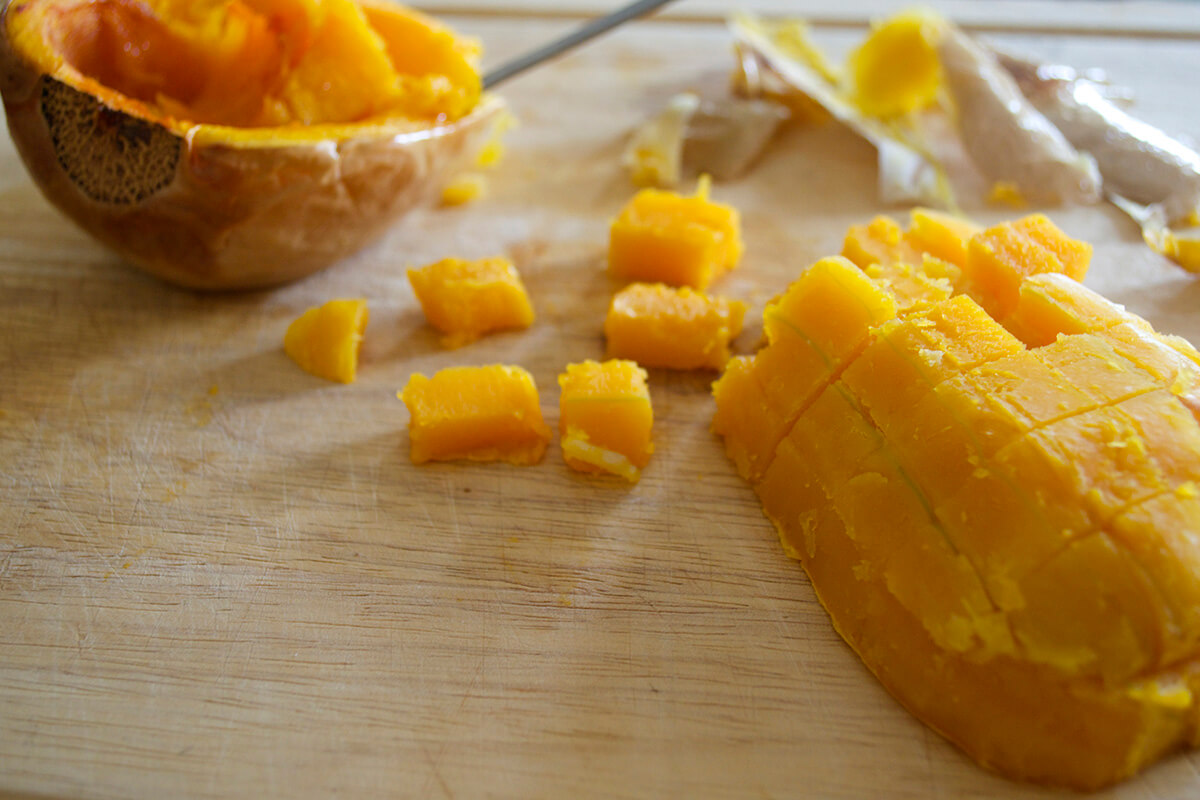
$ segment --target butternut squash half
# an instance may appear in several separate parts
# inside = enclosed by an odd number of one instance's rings
[[[486,141],[500,101],[481,95],[476,46],[427,16],[382,0],[20,0],[6,4],[0,24],[0,85],[11,135],[29,172],[46,197],[71,219],[133,264],[167,280],[191,287],[223,289],[273,285],[316,271],[362,248],[411,207],[437,196],[445,182]]]

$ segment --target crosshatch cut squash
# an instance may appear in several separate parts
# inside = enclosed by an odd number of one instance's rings
[[[764,313],[765,345],[756,354],[732,359],[714,389],[717,409],[713,422],[740,474],[752,483],[788,554],[801,561],[837,630],[899,702],[982,764],[1015,779],[1091,790],[1124,779],[1174,750],[1198,745],[1200,734],[1200,352],[1081,285],[1091,250],[1037,215],[983,230],[917,217],[908,233],[887,219],[851,229],[843,257],[826,258],[809,267]],[[942,263],[936,275],[921,275],[932,257]]]
[[[0,82],[10,133],[31,176],[49,201],[93,236],[138,267],[178,285],[214,289],[270,286],[309,274],[363,248],[412,207],[433,199],[488,139],[502,103],[481,93],[477,46],[425,15],[381,0],[199,0],[15,0],[5,6],[0,24]]]

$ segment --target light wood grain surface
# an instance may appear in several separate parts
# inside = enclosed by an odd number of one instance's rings
[[[221,296],[184,293],[132,272],[73,228],[38,196],[6,140],[0,147],[0,794],[73,798],[172,797],[621,797],[1024,798],[1054,794],[990,776],[904,713],[834,634],[799,566],[784,557],[749,488],[738,479],[709,430],[711,375],[652,372],[657,452],[637,487],[569,473],[555,444],[539,466],[409,464],[400,388],[411,373],[464,363],[517,362],[535,375],[548,423],[557,424],[557,374],[568,361],[602,356],[601,318],[613,287],[602,271],[607,222],[632,191],[617,162],[627,132],[672,93],[689,87],[720,93],[732,61],[722,26],[695,19],[632,26],[504,89],[521,122],[486,201],[416,214],[367,251],[316,277],[270,292]],[[876,213],[873,151],[834,126],[788,129],[747,179],[716,187],[716,196],[743,209],[748,248],[743,267],[719,287],[759,308],[814,258],[836,251],[846,226]],[[512,255],[525,277],[540,318],[532,329],[445,352],[423,323],[403,270],[445,256]],[[1138,92],[1138,113],[1171,130],[1200,135],[1193,76],[1200,73],[1200,46],[1189,35],[1040,34],[1026,25],[992,39],[1084,66],[1102,66]],[[1089,283],[1170,331],[1200,342],[1200,284],[1142,247],[1135,227],[1110,207],[1055,212],[1062,227],[1098,245]],[[336,296],[366,296],[372,310],[359,380],[347,387],[302,374],[281,352],[283,329],[306,307]],[[533,14],[452,14],[452,23],[482,38],[494,63],[570,26],[569,15],[542,19]],[[1132,800],[1198,796],[1200,757],[1180,755],[1102,796]],[[836,53],[861,36],[861,28],[819,26],[818,39]],[[753,324],[738,343],[747,350],[759,334]],[[982,208],[985,221],[1012,213]]]

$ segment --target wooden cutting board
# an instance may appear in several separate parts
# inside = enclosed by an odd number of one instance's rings
[[[909,798],[1036,797],[1047,793],[990,776],[906,714],[879,686],[832,630],[801,569],[784,556],[750,489],[736,475],[709,429],[711,375],[651,372],[657,452],[637,487],[568,472],[555,443],[540,466],[410,464],[405,409],[394,395],[411,373],[457,364],[518,363],[535,375],[548,423],[557,424],[557,375],[568,361],[602,357],[601,318],[614,287],[602,271],[608,220],[633,192],[618,162],[627,131],[677,90],[722,91],[731,62],[728,38],[709,5],[689,17],[631,27],[504,89],[521,122],[483,202],[416,214],[363,254],[311,279],[269,292],[216,296],[179,291],[133,272],[73,228],[39,197],[7,142],[0,146],[0,794],[45,797],[738,797]],[[716,186],[715,197],[742,208],[748,247],[743,266],[718,287],[756,309],[816,258],[837,251],[846,226],[877,214],[873,150],[833,125],[787,130],[745,180]],[[1194,9],[1135,37],[1065,20],[1060,7],[1024,3],[1030,14],[1017,25],[1007,4],[996,5],[992,39],[1083,66],[1103,66],[1138,93],[1138,112],[1168,129],[1200,135],[1193,77],[1200,72]],[[539,315],[534,328],[446,352],[423,323],[403,271],[448,255],[481,256],[507,252],[523,272]],[[1200,342],[1200,283],[1145,249],[1134,226],[1109,206],[1053,212],[1062,227],[1097,244],[1090,283],[1167,330]],[[372,314],[358,382],[342,387],[305,375],[281,353],[283,330],[304,308],[337,296],[367,297]],[[494,63],[574,24],[569,3],[546,15],[488,5],[449,19],[484,40]],[[1196,797],[1200,756],[1178,756],[1106,795],[1122,798]],[[837,53],[862,36],[862,25],[819,25],[817,39]],[[1121,8],[1091,3],[1079,7],[1119,30]],[[1053,36],[1037,32],[1037,9],[1059,13]],[[1011,209],[980,208],[985,222],[1016,215]],[[753,323],[738,343],[749,351],[760,331]]]

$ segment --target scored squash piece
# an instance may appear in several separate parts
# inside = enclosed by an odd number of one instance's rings
[[[473,261],[448,258],[419,269],[407,271],[409,281],[429,323],[444,334],[443,343],[448,347],[462,346],[490,332],[526,329],[534,322],[534,312],[525,288],[515,267],[506,257],[495,257]]]
[[[721,275],[737,266],[743,251],[739,214],[733,207],[710,201],[708,181],[703,177],[695,195],[683,196],[670,191],[651,189],[640,190],[621,211],[611,224],[608,257],[609,274],[619,279],[690,287],[702,291]]]
[[[569,364],[558,379],[560,387],[560,420],[561,444],[565,462],[576,471],[614,474],[636,483],[654,450],[652,439],[653,410],[646,380],[648,375],[633,360],[611,359],[602,363],[591,361]]]
[[[684,370],[697,369],[721,369],[730,358],[730,342],[741,331],[746,305],[740,301],[708,296],[685,287],[676,289],[660,284],[633,283],[613,296],[604,324],[608,357],[632,360],[643,366]]]
[[[973,223],[947,214],[926,209],[914,209],[911,215],[911,225],[907,231],[889,217],[879,216],[867,224],[851,226],[844,239],[842,254],[884,285],[894,297],[901,315],[922,310],[934,302],[950,297],[957,289],[966,259],[967,242],[979,229]]]
[[[1002,319],[1012,312],[1019,301],[1020,288],[1023,278],[1041,273],[1061,273],[1080,282],[1085,277],[1092,253],[1092,245],[1068,237],[1044,215],[1034,214],[1015,221],[1002,223],[977,234],[970,239],[963,278],[967,290],[995,317]]]
[[[865,284],[828,280],[822,303],[796,304],[796,284],[767,310],[788,307],[787,322],[799,341],[820,342],[832,324],[862,337],[813,389],[798,389],[794,376],[814,371],[802,347],[780,348],[782,324],[765,316],[768,343],[753,356],[733,358],[715,387],[714,425],[739,471],[751,481],[788,555],[800,559],[839,632],[892,693],[919,717],[985,765],[1012,777],[1088,790],[1126,778],[1168,752],[1200,741],[1200,450],[1197,353],[1188,343],[1156,333],[1145,321],[1077,285],[1091,251],[1035,217],[969,235],[967,278],[948,299],[939,287],[893,316],[862,314],[851,324],[843,312],[894,295],[887,279],[870,279],[874,257],[861,270]],[[875,251],[886,259],[898,243],[913,244],[884,222],[871,233],[851,232],[855,243],[893,242]],[[771,387],[790,386],[794,414],[782,414]]]
[[[172,282],[199,288],[238,288],[274,285],[314,272],[364,247],[407,211],[436,197],[444,184],[483,146],[503,104],[481,93],[477,47],[427,16],[382,0],[240,0],[187,3],[176,0],[29,0],[5,4],[0,26],[0,84],[10,133],[30,174],[47,199],[93,236],[134,265]]]
[[[328,380],[351,384],[355,380],[360,349],[369,315],[366,301],[361,299],[337,299],[307,310],[289,325],[284,338],[284,348],[287,355],[305,371]]]
[[[541,461],[552,433],[544,423],[534,380],[528,372],[517,366],[492,365],[451,367],[439,371],[430,377],[415,372],[398,396],[409,410],[410,457],[415,465],[432,461],[503,461],[517,465],[531,465]]]
[[[727,370],[712,388],[719,404],[711,426],[714,432],[725,436],[726,453],[734,460],[742,476],[755,481],[769,465],[774,450],[796,418],[839,373],[868,340],[870,328],[895,316],[896,302],[851,263],[837,256],[816,263],[764,310],[764,331],[768,344],[752,362],[741,362]],[[748,420],[739,403],[722,402],[723,398],[743,397],[762,411]],[[741,436],[725,435],[736,430],[744,432]]]

